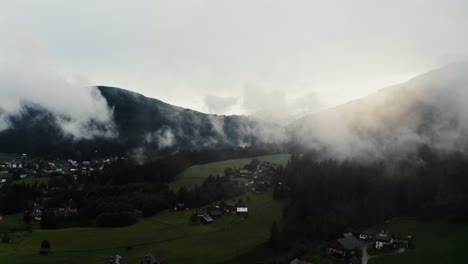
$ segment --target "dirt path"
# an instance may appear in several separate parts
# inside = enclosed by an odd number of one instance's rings
[[[370,243],[366,243],[361,249],[362,249],[362,264],[367,264],[369,259],[369,254],[368,256],[367,248],[369,247]]]

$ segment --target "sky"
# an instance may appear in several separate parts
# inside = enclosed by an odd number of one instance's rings
[[[62,76],[71,82],[89,85],[105,85],[121,87],[176,105],[216,114],[252,114],[287,117],[317,111],[368,95],[383,87],[406,81],[412,77],[443,65],[465,59],[468,52],[468,1],[402,0],[383,1],[371,0],[353,1],[275,0],[186,0],[182,1],[132,0],[40,0],[0,0],[0,67],[27,65]]]

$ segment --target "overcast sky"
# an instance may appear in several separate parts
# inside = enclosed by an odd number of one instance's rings
[[[30,63],[91,85],[110,85],[124,88],[177,105],[202,111],[222,114],[266,112],[295,112],[314,111],[364,96],[382,87],[405,81],[417,74],[451,62],[466,59],[468,43],[468,1],[412,1],[406,0],[332,1],[214,0],[210,1],[102,0],[29,0],[0,0],[0,63],[4,65]]]

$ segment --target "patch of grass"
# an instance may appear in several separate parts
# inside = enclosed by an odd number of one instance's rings
[[[13,232],[25,230],[26,226],[23,221],[23,214],[14,214],[12,215],[7,215],[3,216],[4,218],[0,223],[0,235],[4,233],[5,232]]]
[[[6,153],[0,153],[0,162],[9,162],[14,160],[17,156],[16,154]]]
[[[15,181],[15,183],[23,183],[32,185],[36,183],[39,184],[43,184],[41,183],[47,184],[50,180],[50,178],[48,177],[39,177],[29,176],[29,177]]]
[[[277,154],[275,155],[271,155],[261,156],[249,158],[228,160],[219,162],[208,163],[199,165],[195,165],[187,169],[177,176],[174,182],[170,183],[170,187],[173,191],[177,191],[180,187],[185,186],[193,187],[202,183],[204,179],[210,175],[224,175],[224,170],[229,167],[235,169],[239,169],[250,162],[253,159],[257,159],[261,161],[268,161],[277,164],[282,165],[286,165],[290,158],[290,154]]]
[[[10,244],[0,244],[0,263],[71,263],[101,263],[104,256],[112,254],[119,254],[125,257],[129,263],[139,263],[140,257],[149,252],[166,259],[168,263],[201,263],[206,264],[222,262],[248,252],[267,241],[272,222],[280,217],[283,203],[279,201],[272,201],[271,192],[259,195],[250,194],[251,200],[249,204],[250,211],[248,219],[233,215],[226,215],[209,225],[192,224],[189,220],[191,214],[190,210],[182,212],[166,211],[153,217],[142,220],[134,226],[118,228],[71,228],[59,230],[35,230],[31,233],[15,240]],[[42,256],[38,254],[39,245],[43,239],[48,239],[51,243],[52,252],[47,256]]]
[[[442,263],[459,264],[468,263],[468,257],[465,252],[468,248],[468,242],[465,237],[468,237],[468,223],[462,223],[425,222],[413,220],[397,220],[379,227],[389,230],[398,235],[405,236],[409,235],[413,236],[416,248],[411,249],[404,253],[386,256],[372,258],[369,263],[374,264],[416,264],[420,263],[429,264],[438,264]]]

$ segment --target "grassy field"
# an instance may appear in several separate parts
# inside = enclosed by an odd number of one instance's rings
[[[463,264],[467,263],[468,238],[468,223],[458,223],[424,222],[412,220],[397,220],[383,226],[382,227],[400,235],[413,235],[416,248],[400,254],[372,258],[369,263],[372,264],[417,264],[421,263],[428,264],[438,264],[442,263],[455,264]]]
[[[0,223],[0,235],[4,233],[4,232],[19,231],[24,230],[26,226],[24,225],[23,220],[23,214],[16,214],[12,215],[9,215],[4,217],[4,218]]]
[[[101,263],[104,256],[117,253],[126,257],[129,263],[139,263],[139,258],[149,252],[162,257],[170,263],[218,263],[234,258],[238,255],[248,252],[267,240],[271,223],[281,215],[282,203],[271,199],[271,193],[259,194],[250,194],[251,200],[249,205],[250,211],[249,218],[245,219],[237,216],[227,215],[209,225],[195,225],[189,222],[191,211],[179,212],[167,211],[150,218],[144,219],[135,225],[121,228],[73,228],[58,230],[34,230],[31,234],[27,233],[15,238],[12,244],[0,244],[0,263]],[[42,256],[37,253],[40,242],[44,239],[51,241],[52,253],[47,256]],[[4,222],[0,225],[8,229],[17,222],[15,215],[10,222]]]
[[[0,162],[10,162],[14,160],[17,156],[16,154],[4,153],[0,153]]]
[[[39,177],[29,176],[29,177],[15,181],[15,183],[22,183],[31,184],[31,185],[36,183],[39,184],[43,184],[41,183],[47,184],[50,180],[50,178],[48,177]]]
[[[278,154],[274,155],[271,155],[240,159],[236,159],[210,163],[192,166],[177,176],[176,180],[170,184],[170,188],[176,192],[180,187],[185,186],[194,186],[198,184],[202,183],[205,178],[210,175],[220,175],[224,174],[224,168],[230,167],[234,169],[238,169],[249,163],[253,159],[255,158],[261,161],[268,161],[277,164],[282,165],[286,165],[290,158],[290,154]]]

